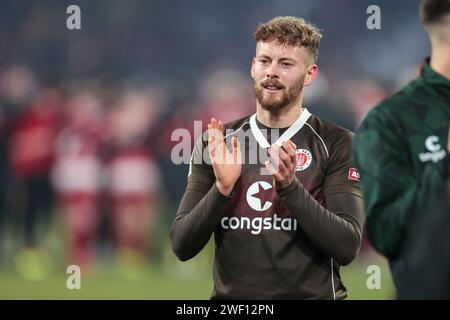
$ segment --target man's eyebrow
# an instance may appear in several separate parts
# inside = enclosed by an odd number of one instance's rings
[[[284,57],[283,57],[278,60],[280,61],[284,61],[291,62],[295,63],[297,60],[292,58]]]
[[[288,62],[296,63],[297,61],[296,59],[287,57],[283,57],[279,59],[279,61]],[[271,60],[273,59],[269,56],[265,54],[261,54],[256,57],[260,59],[262,59],[260,58],[267,59]]]
[[[271,60],[273,59],[267,55],[263,54],[261,54],[256,57],[258,58],[263,58]]]

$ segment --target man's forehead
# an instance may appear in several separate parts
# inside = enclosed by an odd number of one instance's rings
[[[266,41],[259,41],[256,46],[256,55],[278,56],[282,56],[303,57],[306,53],[306,48],[303,46],[294,46],[287,44],[282,44],[276,39],[268,42]]]

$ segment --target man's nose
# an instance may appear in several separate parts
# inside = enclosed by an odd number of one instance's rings
[[[270,66],[268,66],[267,70],[266,77],[271,79],[275,79],[279,78],[279,70],[276,63],[274,62],[272,62]]]

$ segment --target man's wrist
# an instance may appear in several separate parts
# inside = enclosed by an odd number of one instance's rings
[[[278,188],[276,189],[277,193],[281,196],[284,196],[288,194],[293,190],[296,188],[298,181],[296,177],[294,177],[294,179],[286,186],[282,188]]]
[[[226,197],[230,197],[232,196],[232,192],[234,187],[234,185],[230,187],[225,187],[221,186],[216,180],[216,187],[219,192],[224,196]]]

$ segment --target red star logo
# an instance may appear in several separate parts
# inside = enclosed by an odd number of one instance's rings
[[[265,190],[258,182],[258,192],[253,194],[252,196],[259,199],[261,204],[261,208],[264,208],[266,202],[271,202],[267,200],[271,200],[270,192],[269,190]]]

